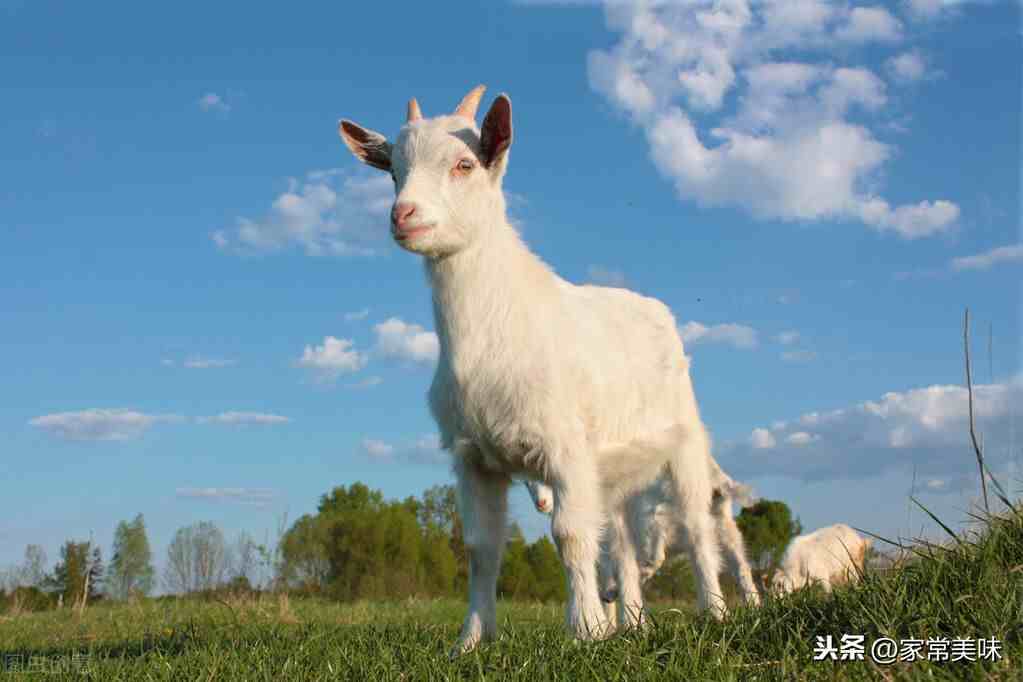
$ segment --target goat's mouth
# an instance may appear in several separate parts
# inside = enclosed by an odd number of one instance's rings
[[[392,229],[392,236],[397,241],[402,242],[421,235],[433,229],[434,225],[419,225],[400,229]]]
[[[618,596],[617,590],[606,590],[600,592],[600,599],[603,603],[608,604],[612,604],[617,600]]]

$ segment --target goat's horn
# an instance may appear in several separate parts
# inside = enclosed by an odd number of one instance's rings
[[[454,115],[464,117],[471,120],[475,120],[476,113],[481,99],[486,89],[485,85],[479,85],[474,88],[464,97],[455,110]]]
[[[407,122],[409,123],[423,119],[422,118],[422,114],[416,98],[409,99],[407,110]]]

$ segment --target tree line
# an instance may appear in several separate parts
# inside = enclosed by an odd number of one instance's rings
[[[224,591],[275,590],[342,601],[394,599],[409,597],[464,597],[468,581],[468,564],[454,486],[440,485],[427,489],[421,496],[387,501],[381,492],[360,482],[334,488],[320,498],[315,512],[298,518],[289,528],[283,522],[275,542],[258,543],[244,531],[231,543],[216,524],[208,520],[178,529],[167,549],[162,580],[164,591],[176,594],[208,594]],[[20,610],[39,610],[61,606],[78,607],[103,599],[128,599],[149,596],[157,586],[157,574],[143,516],[139,514],[132,521],[121,521],[116,528],[110,562],[104,563],[100,547],[92,541],[67,540],[61,547],[54,569],[46,571],[46,553],[39,545],[28,545],[21,565],[0,572],[0,603]],[[510,526],[498,586],[499,598],[538,601],[564,601],[567,585],[556,548],[546,535],[529,543],[515,523]],[[802,530],[784,502],[764,500],[742,510],[737,520],[755,574],[762,575],[776,565],[791,538]],[[644,589],[647,600],[689,600],[695,595],[695,581],[685,559],[668,562]]]

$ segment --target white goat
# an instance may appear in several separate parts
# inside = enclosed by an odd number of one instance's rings
[[[772,577],[772,589],[780,593],[790,592],[817,581],[829,593],[834,585],[857,581],[864,568],[867,550],[872,544],[872,540],[861,538],[849,525],[835,524],[795,538],[791,542],[784,555],[778,569]]]
[[[416,100],[409,101],[407,121],[392,144],[382,135],[342,119],[338,131],[346,144],[364,163],[392,173],[397,197],[391,213],[392,237],[404,249],[423,256],[433,295],[435,325],[442,350],[427,400],[440,431],[442,446],[452,452],[470,571],[469,609],[454,653],[464,652],[496,634],[496,585],[506,533],[507,491],[513,475],[547,482],[555,490],[552,530],[568,579],[567,625],[578,638],[601,638],[609,630],[598,595],[595,566],[605,514],[612,511],[614,533],[623,525],[620,500],[651,481],[668,465],[679,499],[688,506],[682,521],[695,548],[701,604],[720,614],[724,607],[718,581],[719,554],[710,513],[709,436],[700,417],[675,319],[664,303],[622,289],[574,285],[562,279],[526,247],[507,219],[502,184],[512,137],[511,102],[503,93],[493,102],[479,130],[473,121],[484,87],[479,85],[462,100],[453,115],[424,119]]]
[[[598,578],[601,600],[606,604],[618,603],[619,617],[622,623],[635,624],[642,622],[642,599],[640,585],[647,582],[660,568],[667,559],[685,552],[692,556],[692,550],[672,502],[673,490],[669,480],[662,476],[630,502],[627,521],[633,545],[638,553],[636,557],[620,556],[621,547],[613,547],[607,542],[603,543],[598,568]],[[715,520],[717,537],[722,547],[729,571],[737,581],[748,604],[756,605],[761,602],[746,556],[743,539],[732,515],[732,502],[737,501],[742,506],[748,506],[753,500],[750,488],[733,480],[711,459],[713,492],[711,513]],[[549,514],[553,504],[553,491],[544,484],[530,481],[525,483],[536,509]],[[632,581],[631,585],[621,584],[618,577],[623,574]]]

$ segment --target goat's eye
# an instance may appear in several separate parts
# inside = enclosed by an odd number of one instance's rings
[[[467,173],[473,170],[474,164],[471,160],[467,159],[462,159],[457,162],[456,167],[458,171],[463,173]]]

